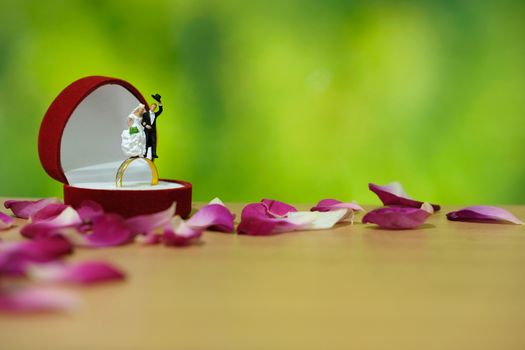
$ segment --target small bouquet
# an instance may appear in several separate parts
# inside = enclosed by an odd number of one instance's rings
[[[129,134],[132,135],[138,133],[139,133],[139,129],[135,126],[133,126],[129,128]]]

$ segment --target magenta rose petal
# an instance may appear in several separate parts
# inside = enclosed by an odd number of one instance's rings
[[[206,230],[206,229],[224,232],[234,232],[234,220],[235,216],[217,198],[207,205],[198,210],[190,219],[186,221],[187,225],[195,229]]]
[[[164,229],[163,238],[164,244],[170,246],[186,246],[191,244],[196,241],[201,237],[202,233],[202,229],[197,229],[192,227],[186,223],[183,219],[178,216],[176,216],[171,224],[167,224]]]
[[[0,230],[5,230],[11,228],[14,224],[14,218],[4,213],[0,212]]]
[[[58,199],[54,198],[46,198],[39,200],[34,201],[24,200],[8,200],[4,202],[5,208],[10,209],[16,217],[20,218],[27,219],[34,213],[45,207],[50,204],[57,203],[61,203]]]
[[[104,215],[104,210],[101,205],[94,201],[88,200],[84,200],[77,209],[78,214],[84,223],[91,222],[95,219]]]
[[[394,182],[387,185],[381,186],[369,183],[369,189],[376,194],[385,206],[390,205],[396,205],[416,208],[420,208],[424,202],[412,199],[408,196],[399,182]],[[436,204],[431,204],[434,211],[440,211],[440,206]]]
[[[275,217],[282,217],[286,216],[289,212],[296,212],[297,210],[295,207],[286,203],[275,200],[268,199],[264,199],[260,201],[266,206],[268,213]]]
[[[32,241],[0,242],[0,274],[11,275],[21,275],[25,272],[25,268],[32,263],[45,263],[57,260],[73,252],[73,246],[68,240],[61,236],[52,236],[54,237],[44,238]]]
[[[89,232],[85,232],[77,228],[73,228],[66,230],[62,230],[60,233],[76,246],[94,248],[99,248],[123,245],[133,241],[135,236],[129,228],[126,222],[120,215],[114,214],[103,214],[105,215],[95,218]]]
[[[524,223],[508,211],[502,208],[497,207],[493,206],[470,206],[457,211],[450,212],[446,214],[448,220],[454,221],[477,222],[506,223],[518,224],[523,225]]]
[[[54,218],[62,213],[68,206],[62,203],[50,203],[48,205],[33,213],[30,217],[31,222],[35,222],[49,219]]]
[[[305,212],[289,211],[286,217],[274,217],[268,212],[267,207],[264,203],[252,203],[244,207],[241,216],[241,221],[238,226],[237,231],[242,234],[255,235],[268,235],[299,230],[311,230],[332,228],[347,212],[347,209],[343,209],[326,212]]]
[[[70,232],[70,236],[77,245],[92,247],[106,247],[122,245],[133,241],[135,236],[132,232],[124,219],[120,215],[114,214],[104,214],[103,216],[99,216],[94,219],[91,232],[84,234],[77,234],[73,232]]]
[[[318,211],[323,212],[336,210],[343,209],[347,209],[347,214],[340,220],[342,221],[348,218],[353,222],[354,212],[358,212],[363,211],[363,208],[354,202],[342,202],[338,200],[332,199],[323,199],[315,206],[310,209],[312,211]]]
[[[282,218],[277,218],[268,213],[268,209],[266,205],[262,203],[251,203],[244,207],[241,214],[241,220],[237,228],[237,233],[252,235],[269,235],[281,232],[292,231],[296,229],[297,225],[289,222]]]
[[[315,206],[311,208],[311,211],[328,211],[340,209],[349,209],[353,211],[363,211],[363,208],[354,202],[343,202],[338,200],[332,199],[323,199]]]
[[[427,203],[423,203],[422,208],[402,207],[400,206],[384,207],[372,210],[365,215],[362,220],[362,224],[372,223],[377,225],[382,228],[391,229],[411,229],[422,225],[433,212],[432,206]]]
[[[130,230],[132,234],[145,234],[163,227],[170,222],[175,213],[175,203],[165,210],[157,213],[132,217],[127,219],[126,223]]]
[[[121,270],[106,262],[92,261],[87,261],[70,265],[55,263],[39,265],[33,265],[29,267],[28,272],[29,276],[34,280],[45,282],[79,284],[90,285],[105,282],[121,280],[125,279],[125,275]]]
[[[0,290],[0,312],[26,313],[43,312],[69,312],[76,308],[80,303],[79,298],[74,294],[70,292],[62,290],[39,287],[30,287],[26,288],[21,288],[5,290]]]
[[[60,232],[64,229],[78,226],[83,222],[76,211],[71,207],[67,206],[62,212],[54,217],[44,219],[29,223],[23,227],[20,232],[24,237],[32,239],[46,237]]]

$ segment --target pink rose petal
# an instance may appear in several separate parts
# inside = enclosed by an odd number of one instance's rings
[[[138,235],[135,240],[140,243],[147,245],[151,245],[161,243],[163,243],[168,246],[185,246],[189,245],[200,238],[205,228],[194,227],[190,226],[183,219],[178,216],[176,216],[172,221],[166,224],[161,232],[157,230],[148,233],[144,235]]]
[[[67,312],[72,310],[77,307],[80,301],[76,295],[70,292],[62,290],[37,287],[32,287],[28,288],[21,288],[9,290],[0,290],[0,312],[14,312],[18,313],[39,312]]]
[[[524,223],[513,215],[513,214],[502,208],[497,207],[493,206],[470,206],[457,211],[450,212],[446,214],[448,219],[452,221],[481,222],[503,223],[524,224]]]
[[[86,234],[85,238],[89,246],[96,247],[103,247],[120,245],[128,243],[134,239],[135,235],[133,234],[125,220],[121,216],[114,214],[104,214],[106,215],[96,217],[93,224],[92,233]]]
[[[0,230],[5,230],[11,228],[14,224],[14,218],[4,213],[0,212]]]
[[[32,241],[0,242],[0,275],[4,274],[9,275],[20,275],[24,273],[27,266],[31,263],[44,263],[56,260],[61,258],[65,255],[73,253],[73,248],[70,242],[61,236],[53,236],[55,237],[44,238]]]
[[[101,205],[94,201],[88,200],[84,200],[81,204],[77,209],[78,214],[84,223],[88,223],[93,222],[93,220],[104,215],[104,211]]]
[[[369,212],[363,217],[362,222],[363,224],[368,223],[372,223],[376,224],[382,228],[391,229],[408,229],[415,228],[423,224],[433,211],[432,207],[427,203],[423,203],[422,208],[402,207],[398,206],[386,207],[375,209]]]
[[[338,200],[332,199],[323,199],[315,206],[311,208],[311,211],[329,211],[339,209],[349,209],[353,211],[363,211],[363,208],[354,202],[342,202]]]
[[[165,210],[157,213],[146,215],[142,215],[133,217],[126,220],[127,225],[131,231],[132,234],[142,234],[144,235],[150,232],[158,229],[162,229],[166,224],[170,222],[175,213],[175,203]]]
[[[252,203],[244,207],[241,216],[241,221],[237,229],[238,233],[252,235],[268,235],[299,230],[310,230],[331,228],[347,213],[347,209],[342,209],[326,212],[306,212],[288,211],[286,217],[278,217],[274,216],[269,212],[266,204],[262,203]],[[283,214],[284,210],[275,212],[276,215]]]
[[[38,281],[89,285],[94,284],[111,281],[122,280],[125,278],[125,274],[120,270],[108,263],[96,261],[89,261],[68,265],[55,263],[39,265],[31,265],[28,271],[31,278]]]
[[[109,247],[123,245],[133,241],[136,236],[131,231],[126,222],[120,215],[114,214],[105,214],[102,216],[96,217],[93,222],[88,231],[76,227],[61,231],[60,233],[72,242],[76,246],[95,248]]]
[[[220,204],[209,204],[199,209],[186,223],[191,227],[200,230],[206,230],[206,229],[224,232],[234,232],[234,220],[235,216],[220,202]]]
[[[49,218],[36,221],[24,226],[20,231],[23,236],[32,239],[45,237],[59,233],[64,229],[81,225],[82,221],[77,212],[71,207],[67,206],[60,214]]]
[[[347,213],[341,220],[341,221],[345,220],[349,218],[353,223],[354,212],[363,211],[363,208],[354,202],[342,202],[338,200],[332,199],[323,199],[315,206],[310,209],[312,211],[318,211],[323,212],[341,209],[347,209]]]
[[[274,217],[284,217],[290,212],[296,212],[297,210],[296,208],[286,203],[281,202],[279,201],[268,199],[264,199],[260,201],[266,206],[268,213],[272,215]]]
[[[383,203],[385,205],[396,205],[416,208],[420,208],[424,202],[414,200],[409,197],[404,190],[399,182],[394,182],[384,186],[381,186],[369,183],[369,189],[375,193]],[[432,204],[434,211],[440,211],[440,206],[436,204]]]
[[[30,215],[31,222],[35,222],[44,220],[48,220],[54,218],[62,213],[68,206],[64,204],[60,203],[51,203],[37,211],[33,212],[31,216]]]
[[[253,203],[245,206],[242,211],[241,216],[241,220],[237,228],[237,232],[242,234],[257,235],[269,235],[281,232],[292,231],[296,229],[297,225],[290,223],[284,218],[277,218],[268,213],[268,207],[262,203]]]
[[[11,209],[14,215],[19,218],[27,219],[34,213],[50,204],[55,203],[62,203],[58,199],[54,198],[47,198],[39,200],[34,201],[20,200],[10,200],[3,202],[6,209]]]
[[[166,225],[164,229],[163,238],[164,244],[170,246],[186,246],[191,244],[196,241],[201,237],[202,233],[202,229],[197,229],[190,226],[182,219],[178,216],[176,216],[171,224]]]

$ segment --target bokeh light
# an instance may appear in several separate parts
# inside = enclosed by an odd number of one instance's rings
[[[194,200],[205,201],[217,196],[226,201],[252,201],[270,197],[291,202],[312,202],[328,197],[376,204],[376,198],[367,188],[367,182],[386,183],[398,179],[413,196],[441,203],[466,204],[524,203],[525,199],[525,97],[525,3],[518,1],[305,1],[161,1],[29,1],[3,0],[0,4],[0,104],[0,137],[3,147],[0,177],[0,196],[61,196],[61,185],[47,176],[38,161],[37,138],[40,122],[49,104],[66,85],[86,75],[115,76],[129,81],[147,96],[155,92],[162,93],[166,111],[159,124],[159,170],[163,177],[184,179],[194,183]]]

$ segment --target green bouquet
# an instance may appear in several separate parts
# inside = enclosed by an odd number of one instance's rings
[[[132,135],[138,133],[139,133],[139,129],[137,127],[133,126],[134,127],[130,127],[129,130],[130,135]]]

